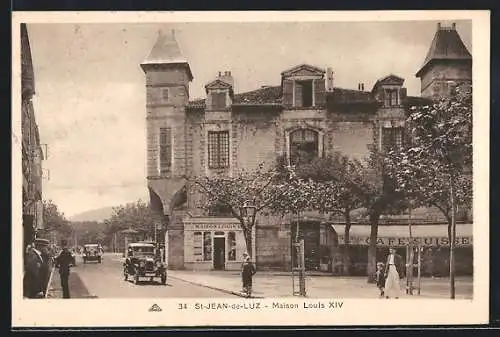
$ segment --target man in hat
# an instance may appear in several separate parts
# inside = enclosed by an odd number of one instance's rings
[[[27,246],[25,258],[24,293],[26,297],[31,298],[37,298],[42,290],[41,273],[43,262],[42,256],[40,251],[36,247],[34,242]]]
[[[60,277],[61,281],[61,285],[63,292],[63,298],[70,298],[69,285],[69,281],[68,283],[69,277],[70,267],[72,263],[72,256],[69,250],[65,241],[63,241],[62,244],[63,249],[62,250],[56,259],[56,266],[59,270]]]
[[[384,290],[386,298],[394,297],[396,299],[400,297],[401,293],[401,289],[400,280],[403,276],[402,265],[403,267],[403,260],[401,256],[397,254],[395,248],[391,247],[389,250],[389,254],[387,258],[385,269],[385,273],[386,277]]]

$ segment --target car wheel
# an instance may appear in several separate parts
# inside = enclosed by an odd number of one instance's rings
[[[161,282],[164,286],[166,284],[167,276],[166,274],[165,274],[161,276]]]
[[[134,276],[134,284],[137,285],[138,285],[139,281],[139,276],[137,272],[136,272]]]

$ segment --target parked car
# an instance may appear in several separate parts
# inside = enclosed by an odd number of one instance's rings
[[[125,256],[125,260],[123,266],[123,272],[125,281],[127,281],[129,276],[133,277],[134,284],[138,284],[141,278],[147,278],[151,281],[153,281],[155,277],[160,279],[161,284],[166,284],[167,276],[167,270],[166,265],[162,262],[160,254],[156,250],[155,244],[147,242],[139,242],[135,243],[131,243],[126,247]]]
[[[99,263],[103,262],[102,261],[102,250],[98,244],[85,244],[82,259],[83,257],[83,262],[86,263],[90,261],[96,261]]]

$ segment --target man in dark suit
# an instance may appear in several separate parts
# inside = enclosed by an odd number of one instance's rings
[[[395,248],[391,247],[389,250],[389,254],[387,258],[385,269],[386,280],[385,283],[385,290],[384,290],[386,298],[394,297],[396,299],[400,297],[401,293],[401,287],[400,280],[403,276],[403,258],[398,254],[396,252]]]
[[[70,298],[69,285],[69,277],[70,269],[72,262],[72,256],[67,246],[66,242],[62,242],[63,249],[60,253],[56,259],[56,267],[58,267],[60,276],[63,293],[63,298]]]
[[[35,298],[39,297],[41,290],[42,292],[41,272],[43,261],[41,254],[36,248],[34,243],[33,243],[27,247],[25,258],[25,265],[24,286],[25,296],[29,298]]]

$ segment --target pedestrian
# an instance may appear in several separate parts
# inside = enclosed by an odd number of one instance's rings
[[[42,263],[40,272],[41,290],[45,296],[46,290],[47,292],[48,283],[50,276],[50,272],[52,267],[51,262],[51,257],[46,244],[41,241],[36,241],[36,245],[37,249],[41,253]]]
[[[256,269],[250,258],[250,256],[245,252],[243,255],[243,261],[241,271],[242,275],[243,291],[246,295],[248,297],[252,296],[251,295],[252,289],[252,278],[255,273],[256,273]]]
[[[403,276],[402,268],[403,264],[403,260],[401,256],[397,254],[395,249],[392,246],[389,250],[389,255],[388,255],[385,267],[385,287],[384,291],[386,298],[393,297],[397,299],[401,296],[401,287],[400,280]]]
[[[384,297],[385,279],[384,264],[383,262],[379,262],[377,263],[376,280],[376,284],[378,288],[380,291],[380,296],[381,298]]]
[[[41,254],[36,248],[34,243],[27,246],[25,257],[25,271],[23,283],[25,296],[29,298],[38,298],[42,289],[41,272],[43,261]]]
[[[63,298],[70,298],[69,285],[69,279],[70,267],[72,263],[72,257],[70,252],[65,242],[62,243],[63,248],[62,250],[56,259],[56,266],[59,270],[60,277],[61,281],[61,285],[63,292]]]

